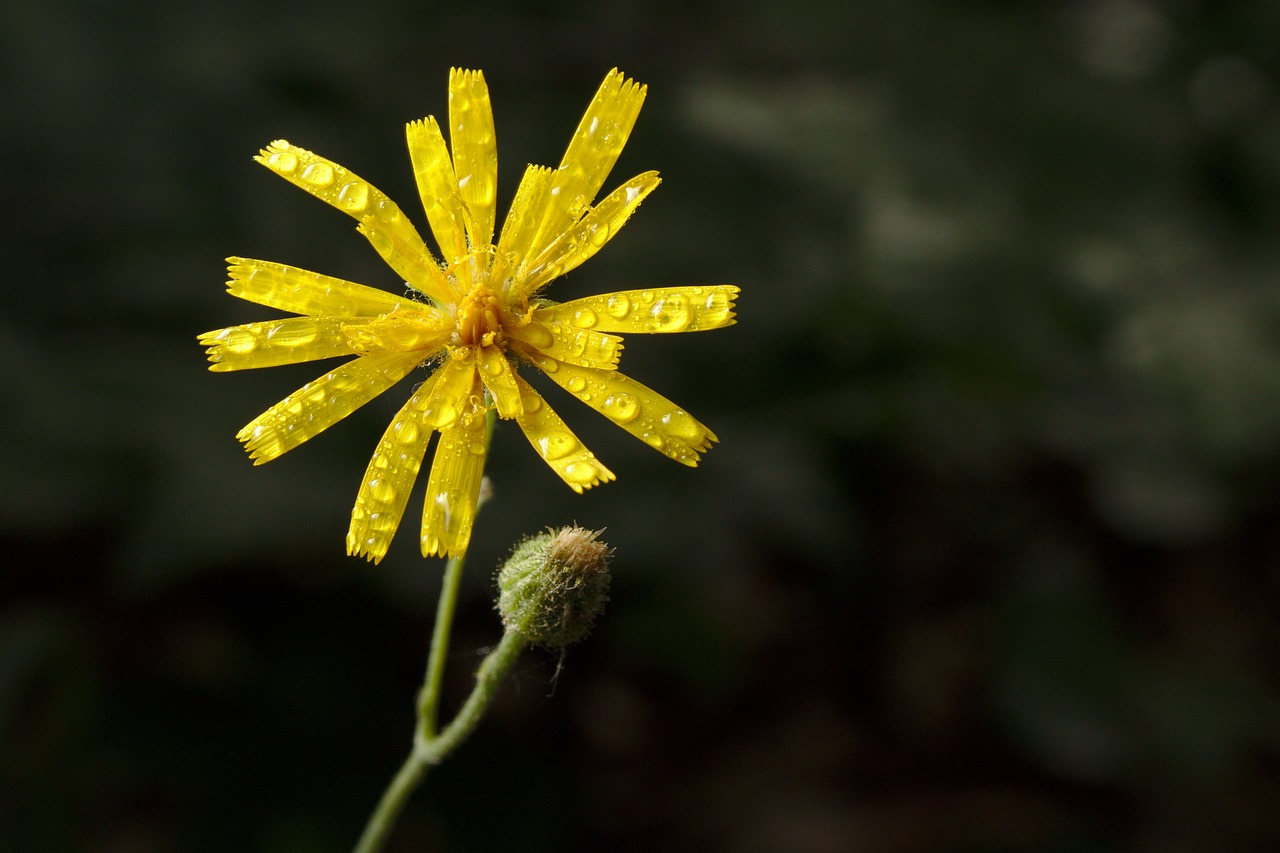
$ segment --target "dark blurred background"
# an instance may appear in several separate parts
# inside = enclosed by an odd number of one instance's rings
[[[491,607],[493,570],[520,534],[571,521],[600,529],[617,549],[612,604],[595,634],[565,657],[529,652],[473,740],[429,776],[395,835],[394,851],[1237,851],[1280,845],[1280,47],[1280,7],[1254,0],[1090,0],[1086,2],[715,2],[305,3],[7,0],[0,12],[0,441],[0,851],[346,851],[408,747],[441,566],[416,554],[417,499],[388,559],[378,568],[343,556],[347,516],[367,459],[408,383],[281,460],[254,470],[233,437],[239,426],[322,370],[316,365],[231,375],[208,374],[196,333],[274,315],[224,294],[224,256],[266,257],[396,290],[401,286],[344,217],[250,162],[258,147],[280,136],[337,160],[388,192],[419,221],[402,123],[445,111],[448,67],[483,67],[496,105],[502,213],[526,162],[554,164],[605,71],[616,65],[650,86],[649,101],[608,187],[652,167],[666,180],[615,242],[550,292],[559,299],[647,285],[739,283],[739,325],[704,335],[628,339],[624,368],[706,420],[723,441],[695,472],[666,461],[563,394],[550,399],[619,479],[581,497],[562,487],[509,425],[498,432],[491,469],[497,496],[478,522],[451,659],[449,708],[501,628]]]

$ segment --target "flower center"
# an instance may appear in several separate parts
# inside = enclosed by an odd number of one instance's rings
[[[498,296],[486,286],[478,285],[459,303],[457,313],[456,342],[463,346],[486,346],[503,342],[503,329],[501,304]]]

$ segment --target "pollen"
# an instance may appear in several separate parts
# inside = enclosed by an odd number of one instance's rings
[[[501,303],[498,295],[484,285],[478,285],[459,303],[457,311],[457,323],[454,337],[457,344],[461,346],[486,346],[503,343],[503,328]]]

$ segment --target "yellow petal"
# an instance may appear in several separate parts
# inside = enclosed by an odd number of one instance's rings
[[[410,286],[429,297],[438,304],[446,304],[456,301],[459,295],[448,282],[445,275],[415,232],[409,239],[402,230],[387,227],[381,219],[376,217],[365,217],[356,228],[370,243],[387,264]]]
[[[422,422],[423,411],[435,379],[434,375],[421,385],[392,421],[379,443],[366,470],[353,508],[346,542],[348,555],[363,556],[375,563],[381,562],[403,517],[406,505],[419,471],[432,430]]]
[[[620,155],[643,104],[646,89],[614,68],[604,79],[576,129],[552,181],[553,193],[533,248],[538,254],[577,220],[593,201]]]
[[[473,359],[447,357],[437,372],[433,390],[424,408],[424,423],[434,429],[442,429],[455,421],[466,411],[473,407],[472,397],[478,397],[479,392],[475,389],[476,365]]]
[[[523,412],[521,397],[516,381],[516,374],[506,356],[498,346],[485,346],[480,348],[478,355],[480,376],[486,388],[491,392],[499,416],[508,419],[516,417]]]
[[[582,218],[557,238],[531,264],[524,290],[526,296],[532,295],[541,287],[558,277],[574,269],[598,252],[622,227],[636,208],[660,182],[657,172],[647,172],[630,180],[612,192],[598,204],[590,208]]]
[[[262,464],[279,456],[309,439],[345,417],[401,379],[422,360],[418,353],[391,353],[382,355],[357,358],[305,385],[263,413],[241,429],[237,435],[256,464]]]
[[[430,225],[447,264],[455,263],[467,254],[466,232],[464,206],[459,193],[453,165],[439,127],[433,116],[406,124],[406,136],[418,189]]]
[[[601,463],[582,443],[545,401],[526,381],[516,376],[523,404],[523,414],[515,419],[537,453],[563,481],[578,493],[597,484],[614,480],[616,476]]]
[[[201,344],[208,347],[207,356],[211,364],[210,370],[220,372],[282,365],[353,354],[343,328],[350,325],[350,319],[333,317],[294,317],[283,319],[245,324],[203,333],[198,338]]]
[[[486,419],[482,406],[472,406],[442,432],[430,472],[424,509],[421,543],[422,555],[454,556],[465,552],[471,533],[487,450],[485,440]]]
[[[691,467],[696,466],[701,454],[717,439],[709,429],[673,403],[642,384],[618,372],[586,368],[541,357],[532,360],[556,382],[588,405],[669,458]]]
[[[585,113],[553,178],[553,194],[533,246],[538,253],[578,219],[595,198],[627,141],[644,100],[647,89],[614,69],[606,77]]]
[[[546,323],[568,323],[587,327],[597,331],[627,333],[659,333],[700,331],[725,327],[734,323],[734,300],[740,288],[730,285],[709,285],[632,290],[592,296],[560,304],[541,307],[534,314],[534,320]]]
[[[227,259],[229,266],[228,292],[232,295],[252,302],[299,314],[345,317],[374,317],[394,310],[402,304],[413,304],[412,300],[385,291],[275,262],[233,257]]]
[[[503,278],[517,275],[528,259],[529,250],[546,210],[546,203],[551,186],[552,172],[548,167],[528,165],[523,175],[505,220],[498,244],[493,278],[506,286]]]
[[[523,354],[528,348],[559,361],[605,370],[615,370],[623,347],[623,338],[589,329],[580,328],[572,323],[559,322],[543,323],[535,319],[531,324],[509,332],[516,341],[516,347]]]
[[[495,220],[497,167],[496,136],[489,94],[482,72],[451,69],[449,87],[449,115],[451,148],[459,193],[470,215],[468,235],[472,246],[486,245],[492,241]]]
[[[390,198],[349,170],[329,160],[283,140],[275,140],[254,159],[299,187],[369,226],[361,231],[367,235],[369,227],[386,235],[410,256],[421,256],[422,263],[431,264],[431,254],[410,221]]]

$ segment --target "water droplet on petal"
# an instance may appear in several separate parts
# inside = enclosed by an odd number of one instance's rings
[[[390,482],[381,478],[373,478],[368,483],[368,489],[369,493],[373,498],[381,503],[389,503],[395,500],[396,494],[395,486]]]
[[[680,294],[673,294],[655,302],[649,312],[650,321],[649,325],[654,332],[676,332],[685,328],[692,322],[692,315],[688,299]]]
[[[631,307],[630,302],[627,296],[623,294],[613,294],[608,299],[606,305],[606,310],[613,318],[620,319],[626,316],[629,312]]]
[[[420,429],[418,425],[414,420],[407,419],[398,421],[393,426],[393,432],[397,440],[406,443],[411,443],[417,440],[420,433]]]
[[[360,212],[366,207],[368,198],[368,185],[360,181],[354,181],[343,186],[339,192],[338,199],[343,208],[351,212]]]
[[[572,435],[564,432],[556,431],[541,437],[537,440],[538,449],[543,457],[548,460],[560,459],[574,451],[578,443]]]
[[[334,173],[332,167],[326,163],[312,163],[305,168],[300,176],[302,180],[316,187],[324,187],[329,185],[334,180]]]
[[[668,413],[661,418],[662,427],[666,433],[680,439],[693,440],[701,437],[701,431],[696,421],[684,411],[677,409]]]
[[[617,423],[627,423],[633,420],[638,416],[640,409],[639,403],[630,394],[619,392],[606,398],[602,404],[606,414]]]
[[[279,172],[291,172],[296,168],[297,162],[297,157],[289,151],[277,151],[270,155],[268,162],[269,166]]]
[[[573,376],[566,381],[566,387],[575,394],[581,392],[586,387],[586,382],[584,378],[580,376]]]
[[[565,477],[569,482],[577,484],[586,484],[591,482],[597,478],[598,474],[597,467],[593,464],[589,462],[575,462],[565,466],[563,472]]]
[[[589,308],[584,307],[578,309],[573,315],[571,319],[572,324],[579,328],[592,328],[597,324],[598,320],[596,313]]]

